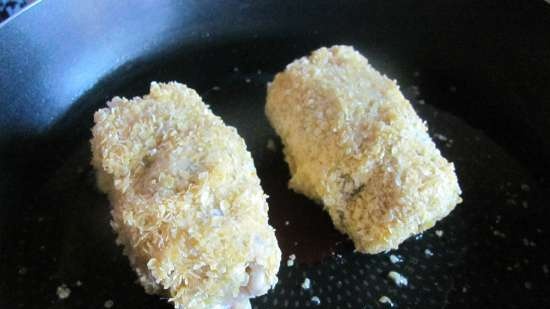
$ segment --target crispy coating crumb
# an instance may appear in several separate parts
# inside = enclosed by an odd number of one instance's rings
[[[58,286],[56,290],[56,293],[59,299],[66,299],[70,297],[71,291],[69,287],[68,288],[66,284],[61,284],[63,285]]]
[[[277,148],[275,143],[273,139],[271,139],[271,138],[267,140],[267,144],[266,145],[267,149],[274,152],[277,151]]]
[[[320,305],[321,303],[321,301],[319,297],[317,296],[312,296],[310,300],[313,305]]]
[[[296,256],[295,254],[291,254],[288,259],[287,262],[287,266],[290,267],[294,266],[295,260],[296,260]]]
[[[104,307],[107,308],[112,308],[114,306],[114,302],[113,301],[109,299],[110,300],[105,301],[104,303]]]
[[[397,286],[407,286],[408,284],[408,279],[399,273],[394,271],[390,271],[388,274],[388,278],[392,279]]]
[[[391,263],[393,264],[397,264],[403,262],[403,258],[401,256],[397,255],[395,255],[391,254],[389,257]]]
[[[268,88],[266,115],[281,138],[284,146],[284,154],[292,176],[289,182],[289,187],[323,204],[338,230],[349,235],[354,242],[357,250],[366,253],[377,253],[397,248],[399,244],[409,237],[432,227],[439,220],[448,215],[461,200],[461,192],[454,170],[454,165],[443,158],[428,134],[426,125],[417,115],[408,100],[404,98],[395,81],[390,80],[371,67],[366,59],[351,47],[335,46],[329,49],[322,48],[289,64],[284,72],[277,74]]]
[[[391,307],[395,306],[394,305],[394,304],[389,297],[388,297],[384,295],[385,296],[381,296],[378,301],[381,303],[386,304],[387,304]]]
[[[166,294],[177,308],[250,308],[248,298],[260,295],[276,284],[281,255],[273,230],[268,223],[266,195],[262,191],[251,156],[236,129],[225,125],[219,117],[215,116],[194,90],[175,82],[165,84],[152,82],[149,94],[141,98],[128,99],[116,97],[107,103],[108,107],[96,112],[91,143],[93,154],[92,163],[96,170],[100,189],[107,193],[113,207],[111,224],[117,235],[117,243],[122,245],[142,284],[148,292]]]
[[[305,278],[302,284],[301,285],[302,289],[306,290],[309,289],[310,289],[311,285],[311,280],[309,278]]]

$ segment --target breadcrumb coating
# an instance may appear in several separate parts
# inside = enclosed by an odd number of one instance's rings
[[[250,154],[235,128],[225,125],[219,117],[215,116],[194,90],[175,82],[165,84],[152,82],[149,95],[130,99],[115,97],[94,115],[95,124],[91,144],[93,154],[92,165],[96,168],[99,188],[108,194],[112,207],[112,227],[117,234],[117,243],[122,245],[142,284],[148,292],[168,295],[176,308],[251,308],[248,299],[265,293],[276,284],[281,255],[273,229],[268,223],[268,206]]]
[[[330,215],[337,229],[346,234],[353,240],[358,251],[366,253],[377,253],[397,248],[399,244],[412,235],[430,228],[439,220],[448,215],[461,200],[461,193],[453,165],[444,159],[427,133],[427,127],[404,97],[395,82],[382,75],[370,66],[366,58],[349,46],[336,46],[329,48],[320,48],[307,57],[300,58],[287,66],[285,71],[277,74],[268,88],[266,114],[273,127],[280,136],[284,145],[284,154],[292,176],[289,182],[289,187],[323,204]]]

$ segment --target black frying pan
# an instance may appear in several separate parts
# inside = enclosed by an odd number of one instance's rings
[[[166,301],[144,293],[115,241],[109,223],[109,203],[95,188],[88,143],[93,112],[114,95],[136,96],[146,93],[149,81],[179,80],[198,90],[215,112],[241,133],[252,153],[266,193],[270,195],[270,217],[284,255],[276,290],[253,301],[254,308],[293,308],[316,307],[310,298],[318,296],[323,308],[387,308],[377,300],[386,294],[400,308],[547,308],[550,304],[548,236],[550,231],[548,206],[550,135],[550,5],[543,0],[493,1],[288,1],[91,1],[51,0],[38,3],[0,28],[0,308],[101,308],[110,299],[116,308],[172,308]],[[396,252],[405,261],[392,265],[388,254],[364,255],[354,253],[352,244],[335,230],[321,207],[287,189],[288,171],[281,154],[280,143],[264,117],[265,84],[290,61],[324,45],[351,44],[365,54],[376,68],[396,79],[421,116],[428,121],[432,135],[445,156],[455,163],[463,191],[464,202],[447,218],[421,236],[407,240]],[[391,269],[407,277],[410,285],[398,288],[386,276]],[[64,284],[72,292],[68,298],[60,300],[55,290]],[[275,153],[266,148],[267,140],[272,137],[280,148]],[[297,256],[295,267],[286,267],[287,256],[293,253]],[[299,286],[307,276],[313,284],[307,291]]]

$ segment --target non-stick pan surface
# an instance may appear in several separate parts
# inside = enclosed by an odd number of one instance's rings
[[[149,81],[181,81],[196,89],[225,122],[236,127],[251,151],[270,205],[269,215],[283,253],[279,284],[268,294],[253,301],[254,308],[382,308],[390,306],[377,301],[387,295],[398,308],[545,308],[550,305],[548,179],[550,88],[550,5],[542,1],[355,1],[270,2],[194,1],[66,1],[42,1],[0,28],[0,308],[132,308],[171,308],[165,299],[144,294],[109,228],[109,202],[95,187],[88,142],[93,112],[114,95],[136,96],[146,93]],[[279,141],[263,114],[266,83],[291,60],[323,45],[352,44],[367,56],[375,67],[400,82],[402,90],[429,125],[430,133],[445,156],[455,163],[465,200],[451,215],[423,234],[406,241],[398,250],[378,255],[354,254],[352,243],[334,229],[322,207],[287,189],[288,172]],[[409,286],[397,287],[386,275],[393,269],[408,278]],[[286,262],[290,254],[296,254],[295,266],[288,267]],[[312,281],[310,290],[300,287],[306,277]],[[391,263],[390,254],[401,256],[403,262]],[[269,138],[275,142],[276,150],[266,148]],[[60,300],[58,288],[71,294]],[[320,305],[311,299],[317,295]]]

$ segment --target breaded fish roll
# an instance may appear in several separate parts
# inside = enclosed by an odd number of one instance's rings
[[[92,163],[96,170],[100,189],[107,193],[112,206],[112,226],[117,234],[117,243],[122,245],[142,284],[148,292],[167,295],[177,308],[250,308],[249,298],[264,294],[276,284],[281,255],[273,229],[268,223],[268,206],[250,154],[235,128],[226,126],[220,118],[215,116],[194,90],[175,82],[165,84],[152,82],[149,94],[141,98],[128,99],[116,97],[107,103],[108,107],[96,111],[91,144],[93,155]]]
[[[403,96],[395,82],[382,75],[369,65],[368,60],[351,47],[343,46],[317,49],[308,57],[301,58],[289,64],[284,72],[279,73],[268,87],[266,110],[267,117],[283,142],[285,158],[290,168],[291,176],[289,187],[323,204],[330,215],[337,229],[346,234],[353,240],[358,251],[366,253],[376,253],[397,248],[404,240],[433,226],[439,220],[448,215],[461,200],[461,192],[454,170],[454,165],[443,158],[428,134],[426,126]]]

